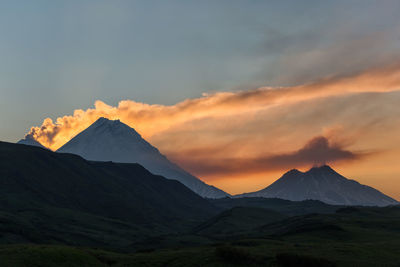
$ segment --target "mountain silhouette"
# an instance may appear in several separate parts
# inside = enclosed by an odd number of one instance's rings
[[[71,153],[79,155],[88,160],[99,161],[110,161],[122,163],[137,163],[143,166],[150,171],[155,174],[161,175],[169,179],[177,180],[201,196],[208,198],[222,198],[230,195],[213,186],[207,184],[170,161],[153,146],[145,140],[132,128],[118,120],[109,120],[105,118],[100,118],[86,129],[74,137],[57,151],[63,153]]]
[[[17,142],[17,144],[21,144],[26,145],[35,146],[43,148],[45,148],[42,144],[37,141],[32,137],[30,135],[26,135],[25,137]]]
[[[242,194],[235,197],[254,197],[277,198],[285,199],[294,201],[309,200],[319,200],[326,203],[336,205],[352,205],[375,206],[385,206],[398,204],[397,201],[371,187],[361,184],[356,181],[348,179],[339,174],[329,166],[324,165],[320,167],[315,167],[306,172],[302,172],[296,169],[291,170],[284,174],[282,177],[266,188],[255,192]]]
[[[79,240],[80,245],[95,238],[96,242],[87,244],[101,244],[102,236],[111,233],[110,238],[120,242],[128,232],[134,232],[130,242],[134,239],[152,232],[156,233],[171,232],[184,228],[189,222],[203,220],[216,214],[219,210],[208,201],[196,194],[178,181],[166,179],[162,176],[154,175],[138,164],[129,164],[106,162],[95,162],[87,161],[78,155],[57,153],[49,150],[31,146],[0,142],[0,217],[2,233],[10,232],[27,237],[29,232],[36,232],[36,237],[42,241],[51,242],[57,238]]]

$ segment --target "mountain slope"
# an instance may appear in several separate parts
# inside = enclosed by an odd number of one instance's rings
[[[234,208],[224,211],[218,215],[210,219],[198,226],[193,229],[193,232],[199,235],[212,236],[240,235],[254,228],[263,226],[263,225],[281,220],[288,217],[275,211],[261,208],[251,207],[234,207]]]
[[[26,136],[25,137],[25,138],[18,141],[17,144],[21,144],[26,145],[35,146],[43,148],[45,148],[44,146],[37,141],[33,139],[33,138],[28,135]]]
[[[336,206],[327,204],[317,200],[313,200],[293,201],[277,198],[249,197],[241,197],[239,198],[228,198],[209,200],[212,204],[221,209],[226,210],[237,207],[252,208],[260,208],[274,211],[283,214],[287,216],[294,216],[307,214],[314,213],[319,213],[324,214],[337,212],[335,211],[343,206]]]
[[[340,175],[328,166],[322,166],[313,168],[306,172],[301,172],[297,170],[292,170],[283,175],[282,177],[266,188],[256,192],[239,195],[236,197],[253,197],[280,198],[295,201],[307,200],[308,199],[319,200],[329,204],[340,205],[353,205],[376,206],[385,206],[398,204],[398,202],[373,188],[348,179]]]
[[[203,197],[210,198],[219,198],[228,196],[228,194],[217,188],[206,184],[171,162],[154,147],[146,141],[132,128],[122,123],[118,120],[111,121],[105,118],[100,118],[88,128],[80,133],[59,149],[58,148],[57,152],[77,154],[88,160],[101,161],[110,161],[124,163],[138,163],[153,173],[158,174],[170,179],[174,179],[179,181],[198,194]]]
[[[181,229],[191,222],[198,222],[216,214],[217,209],[206,200],[199,196],[177,181],[154,175],[138,164],[122,164],[102,162],[89,162],[78,156],[70,154],[62,154],[31,146],[24,146],[15,144],[0,142],[0,215],[12,218],[8,214],[22,218],[15,215],[23,212],[29,214],[38,210],[45,210],[42,217],[46,217],[51,221],[58,217],[57,213],[64,215],[70,213],[72,217],[63,220],[72,226],[76,220],[81,220],[84,216],[72,216],[80,213],[89,214],[94,221],[93,216],[100,216],[99,223],[104,223],[108,220],[116,220],[125,223],[118,223],[122,229],[127,228],[124,224],[133,224],[137,227],[145,227],[156,231],[160,230],[173,231]],[[37,220],[36,214],[32,220]],[[5,220],[0,220],[1,225]]]

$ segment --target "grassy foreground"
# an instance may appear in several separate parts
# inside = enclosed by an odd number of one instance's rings
[[[168,249],[130,253],[120,253],[94,249],[52,245],[4,245],[0,247],[0,266],[36,266],[40,267],[53,266],[182,266],[308,266],[400,266],[400,242],[368,242],[362,243],[340,242],[308,242],[266,239],[245,239],[222,243],[199,247]]]
[[[281,218],[279,214],[267,210],[236,208],[217,216],[202,224],[192,232],[154,237],[144,242],[137,243],[135,247],[112,251],[106,248],[100,249],[62,245],[6,244],[0,245],[0,266],[36,266],[40,267],[53,266],[61,267],[66,266],[281,266],[285,267],[296,266],[386,266],[400,267],[400,207],[374,208],[359,208],[351,207],[339,209],[334,214],[311,214]],[[278,220],[260,226],[257,220],[266,221],[266,215],[271,219],[276,215]],[[228,231],[221,231],[223,225]]]

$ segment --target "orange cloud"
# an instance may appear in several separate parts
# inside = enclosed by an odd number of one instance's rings
[[[391,190],[393,188],[380,188],[383,170],[382,158],[386,163],[388,155],[400,157],[400,64],[393,64],[384,67],[373,69],[351,76],[326,78],[309,84],[292,87],[271,88],[265,87],[247,91],[206,94],[199,98],[189,99],[171,106],[146,104],[128,100],[121,101],[116,108],[97,100],[94,108],[74,111],[73,115],[60,117],[53,121],[47,117],[41,126],[31,128],[29,134],[42,144],[54,150],[61,146],[102,116],[111,119],[119,119],[134,128],[144,137],[174,161],[203,179],[214,183],[230,193],[240,193],[264,187],[272,182],[270,174],[282,173],[288,169],[301,166],[308,167],[320,161],[330,163],[339,168],[344,164],[352,170],[361,165],[359,172],[351,171],[359,180],[384,191]],[[400,168],[395,164],[390,165],[390,177],[394,177],[396,173],[400,176]],[[378,151],[382,152],[366,157],[364,151]],[[240,177],[249,182],[239,182],[235,177]],[[315,136],[323,136],[311,141]],[[269,177],[267,181],[261,178]]]
[[[311,99],[360,92],[389,92],[400,88],[400,64],[392,64],[392,65],[367,71],[350,77],[336,77],[324,79],[310,84],[293,87],[272,88],[266,87],[248,91],[230,92],[221,92],[213,94],[206,94],[202,97],[194,99],[189,99],[171,106],[157,105],[151,105],[128,100],[121,101],[117,107],[110,106],[101,101],[95,101],[95,109],[75,110],[72,116],[58,117],[54,123],[50,118],[46,118],[40,127],[32,127],[29,133],[38,141],[50,149],[55,150],[60,147],[78,133],[86,128],[97,119],[102,116],[111,119],[119,119],[134,128],[146,138],[167,130],[181,124],[201,119],[214,118],[222,118],[245,113],[253,114],[258,111]]]
[[[333,143],[323,136],[317,136],[308,141],[303,147],[295,151],[279,154],[258,155],[257,157],[243,158],[232,158],[228,155],[218,157],[217,159],[208,155],[215,153],[216,148],[187,151],[184,153],[177,152],[177,155],[172,154],[168,155],[178,162],[185,168],[200,176],[200,177],[209,175],[218,176],[226,176],[239,173],[244,174],[276,171],[277,170],[285,170],[310,166],[317,166],[334,162],[343,161],[351,161],[359,159],[371,153],[361,152],[352,152],[343,148],[341,144]]]

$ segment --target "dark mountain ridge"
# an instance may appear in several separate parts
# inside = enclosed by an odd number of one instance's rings
[[[196,194],[176,180],[168,180],[161,176],[154,175],[138,164],[123,164],[107,162],[93,162],[87,161],[77,155],[52,152],[38,147],[0,142],[0,210],[7,212],[14,212],[26,209],[47,207],[51,208],[66,209],[119,220],[149,227],[160,225],[176,229],[184,225],[185,221],[198,220],[209,217],[217,212],[216,208],[206,200]]]
[[[170,161],[153,146],[143,138],[132,128],[118,120],[111,120],[104,118],[99,119],[56,151],[63,153],[70,153],[79,155],[88,160],[101,161],[110,161],[122,163],[138,163],[150,171],[155,174],[161,175],[169,179],[177,180],[201,196],[208,198],[219,198],[228,196],[230,195],[213,186],[207,184]]]

